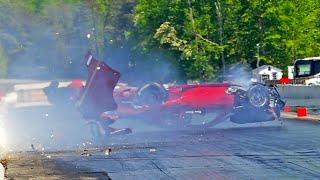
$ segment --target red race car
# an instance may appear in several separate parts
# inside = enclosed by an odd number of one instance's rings
[[[214,83],[190,85],[172,85],[166,88],[162,85],[157,83],[150,83],[145,85],[140,88],[129,87],[122,84],[117,84],[120,77],[120,73],[101,61],[96,60],[89,52],[84,58],[84,62],[88,69],[88,78],[84,87],[81,83],[77,85],[72,84],[67,88],[57,88],[56,84],[52,85],[45,89],[48,98],[53,104],[57,104],[56,99],[63,97],[71,104],[76,106],[82,114],[84,118],[93,122],[99,122],[105,130],[115,121],[124,117],[139,118],[164,126],[186,128],[209,128],[223,121],[228,120],[240,124],[279,120],[281,111],[285,105],[275,87],[269,87],[262,84],[253,84],[248,88],[228,83]],[[119,132],[117,129],[113,129],[107,133]],[[127,129],[124,131],[128,132],[131,130]]]

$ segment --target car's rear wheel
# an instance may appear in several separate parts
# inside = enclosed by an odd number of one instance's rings
[[[160,84],[156,83],[148,83],[140,88],[137,93],[138,101],[139,104],[150,105],[160,104],[166,101],[168,96],[166,89]]]
[[[251,105],[256,108],[263,108],[268,106],[270,101],[269,91],[267,87],[263,86],[264,85],[256,84],[258,85],[253,85],[253,86],[249,88],[248,93],[248,98]]]

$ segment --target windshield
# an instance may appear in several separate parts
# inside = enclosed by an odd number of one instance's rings
[[[301,65],[297,65],[297,74],[298,76],[309,75],[311,74],[311,64],[299,64]]]

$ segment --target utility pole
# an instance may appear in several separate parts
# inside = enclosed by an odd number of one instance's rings
[[[197,44],[196,48],[198,53],[198,38],[195,27],[195,23],[193,15],[193,11],[192,6],[190,0],[187,0],[189,8],[189,15],[192,25],[192,29],[195,36],[195,39]]]
[[[258,43],[256,44],[257,50],[257,64],[256,65],[258,69],[260,65],[260,44]]]
[[[219,45],[222,46],[223,44],[223,19],[222,14],[221,5],[219,0],[217,0],[215,3],[217,16],[219,28],[218,30],[219,32],[219,42],[220,40]],[[224,54],[224,49],[221,53],[221,60],[223,68],[223,78],[225,78],[226,68],[226,64]]]

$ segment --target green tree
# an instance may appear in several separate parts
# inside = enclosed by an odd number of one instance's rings
[[[163,0],[159,1],[139,1],[139,2],[135,9],[135,14],[134,18],[135,28],[134,34],[138,41],[138,45],[137,48],[143,52],[148,52],[148,50],[155,50],[155,48],[161,49],[165,49],[173,51],[174,59],[179,59],[179,64],[180,69],[188,78],[204,80],[207,79],[212,79],[217,71],[217,61],[222,50],[218,43],[216,43],[216,38],[212,36],[215,29],[214,25],[211,23],[212,19],[210,14],[214,11],[206,1],[170,1]]]
[[[165,63],[169,62],[170,66],[178,68],[180,74],[187,79],[206,80],[214,80],[235,64],[249,65],[253,68],[265,64],[272,64],[285,69],[294,59],[310,56],[319,56],[320,44],[320,5],[318,0],[297,1],[271,0],[214,0],[210,1],[202,0],[121,0],[117,1],[107,0],[25,0],[0,0],[0,40],[2,77],[7,72],[14,77],[43,77],[45,73],[47,77],[71,77],[86,73],[80,73],[82,56],[88,48],[94,50],[95,55],[102,59],[106,59],[115,66],[125,72],[135,73],[147,66],[149,71],[156,70],[160,63]],[[20,76],[11,73],[21,72]]]

